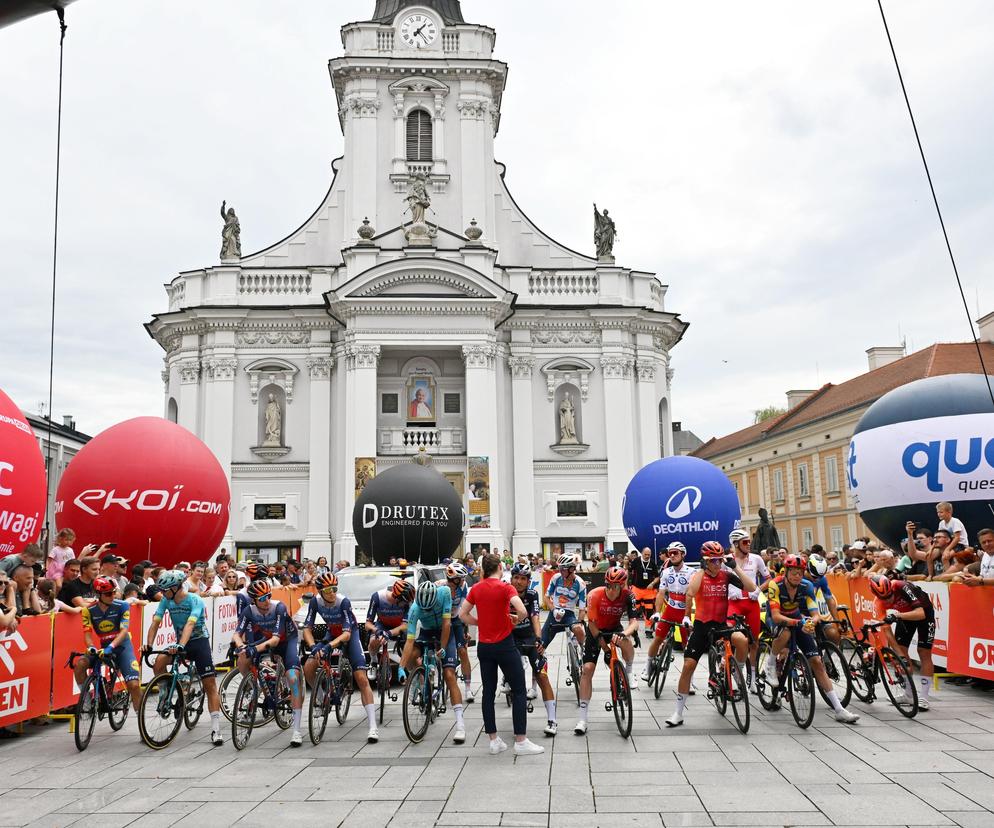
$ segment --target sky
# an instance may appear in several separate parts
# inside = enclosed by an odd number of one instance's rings
[[[866,348],[907,342],[909,351],[970,336],[875,1],[848,0],[650,0],[463,0],[465,19],[497,28],[497,57],[511,66],[495,150],[515,199],[544,231],[572,248],[593,252],[591,201],[608,208],[618,224],[618,264],[655,272],[668,287],[666,306],[692,325],[673,353],[673,417],[705,440],[749,425],[756,409],[785,403],[785,391],[844,381],[866,370]],[[217,264],[222,198],[237,206],[245,252],[258,250],[298,227],[322,200],[343,143],[326,62],[341,53],[340,25],[370,16],[375,0],[169,0],[78,0],[67,11],[54,399],[55,417],[70,413],[90,435],[131,416],[163,414],[162,353],[141,326],[168,306],[163,285],[181,271]],[[986,0],[888,0],[885,7],[974,319],[994,309],[994,167],[989,159],[994,140],[994,5]],[[47,401],[59,26],[52,14],[0,30],[0,386],[28,413]]]

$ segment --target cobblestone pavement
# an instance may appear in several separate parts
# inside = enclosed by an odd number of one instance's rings
[[[633,736],[623,741],[605,707],[606,669],[598,667],[587,737],[572,735],[577,710],[573,688],[566,686],[561,635],[550,661],[560,700],[560,734],[553,740],[540,734],[546,717],[538,699],[529,721],[534,741],[547,746],[545,755],[516,758],[511,750],[495,757],[487,753],[479,700],[467,708],[468,744],[453,746],[451,711],[432,727],[423,744],[409,745],[402,727],[399,702],[388,706],[379,744],[366,744],[366,724],[356,696],[345,727],[330,722],[324,743],[290,750],[288,734],[271,725],[254,732],[247,750],[236,754],[227,729],[225,747],[212,748],[206,715],[193,733],[182,731],[171,748],[156,753],[142,746],[133,714],[119,734],[100,721],[88,751],[78,754],[64,723],[26,727],[22,739],[1,742],[0,825],[56,827],[87,823],[97,813],[100,828],[205,825],[269,826],[307,821],[319,826],[571,826],[954,826],[990,828],[994,823],[994,694],[942,684],[929,711],[907,721],[888,703],[852,704],[863,717],[856,727],[837,724],[820,702],[813,727],[799,731],[786,711],[768,715],[755,703],[751,731],[742,737],[700,694],[690,702],[684,727],[668,731],[663,722],[674,706],[669,686],[658,702],[645,689],[636,694]],[[510,712],[498,697],[499,726],[510,743]],[[640,650],[635,665],[640,673],[644,651]]]

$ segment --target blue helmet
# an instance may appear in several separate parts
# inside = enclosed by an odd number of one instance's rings
[[[510,573],[512,576],[519,575],[528,576],[530,577],[532,573],[532,569],[530,565],[526,563],[516,563],[511,567]]]
[[[186,579],[185,574],[179,570],[168,570],[160,574],[155,583],[156,588],[163,592],[173,589],[177,589],[182,587]]]

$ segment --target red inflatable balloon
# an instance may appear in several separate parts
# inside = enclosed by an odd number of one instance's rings
[[[59,528],[72,528],[77,535],[76,552],[89,543],[117,542],[116,553],[133,563],[146,558],[166,567],[183,560],[205,559],[217,550],[229,521],[230,490],[224,471],[209,448],[185,428],[161,418],[140,417],[115,425],[93,438],[68,465],[57,492],[56,521]]]
[[[20,551],[28,544],[37,541],[43,523],[47,496],[45,466],[38,442],[29,424],[19,407],[0,389],[0,557]]]

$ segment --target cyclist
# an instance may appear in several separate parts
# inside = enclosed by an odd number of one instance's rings
[[[559,572],[552,577],[546,594],[551,610],[542,629],[542,645],[545,650],[560,631],[571,628],[581,646],[584,642],[584,622],[586,615],[586,586],[583,580],[576,575],[577,558],[569,552],[560,556],[557,561]]]
[[[338,578],[332,573],[325,573],[314,580],[318,593],[310,600],[302,631],[302,635],[309,653],[303,669],[305,680],[313,688],[318,666],[318,656],[325,652],[341,648],[351,665],[353,674],[368,721],[367,743],[378,743],[379,736],[376,724],[376,707],[368,678],[359,628],[348,597],[338,595]],[[313,628],[319,615],[326,625],[326,636],[322,642],[315,642]]]
[[[405,580],[398,578],[389,589],[383,589],[373,594],[370,600],[365,625],[369,633],[370,670],[375,674],[377,669],[376,664],[384,639],[394,641],[405,634],[409,609],[415,598],[414,585]],[[404,669],[398,668],[398,681],[404,681]]]
[[[836,721],[851,724],[859,720],[859,715],[846,710],[842,705],[826,672],[813,634],[816,624],[820,618],[815,592],[811,582],[803,578],[808,564],[802,556],[791,554],[783,559],[784,573],[771,581],[768,587],[768,618],[778,627],[774,630],[772,652],[766,665],[766,680],[771,684],[777,684],[777,657],[790,643],[790,627],[797,628],[796,641],[800,653],[807,658],[818,684],[834,710]]]
[[[828,563],[825,557],[819,554],[810,554],[808,561],[808,578],[811,582],[814,589],[819,610],[819,614],[822,621],[831,621],[837,617],[838,604],[830,588],[826,575],[828,568]],[[841,642],[841,635],[838,624],[830,624],[823,627],[826,636],[837,645]]]
[[[452,595],[447,585],[433,583],[426,578],[417,586],[415,603],[411,607],[408,618],[408,632],[401,663],[408,670],[416,658],[415,649],[421,652],[426,645],[437,649],[438,657],[443,667],[443,674],[452,702],[452,707],[456,722],[453,740],[456,744],[464,743],[466,737],[462,699],[455,673],[458,661],[456,651],[455,638],[452,634],[451,613]]]
[[[291,702],[293,710],[293,730],[289,746],[296,748],[301,746],[303,739],[301,728],[303,693],[300,675],[300,666],[297,629],[287,609],[281,602],[272,600],[272,587],[264,580],[256,580],[249,585],[247,594],[251,603],[240,614],[233,638],[238,654],[237,667],[243,676],[249,675],[254,655],[267,651],[279,656],[283,663],[292,696]]]
[[[670,627],[675,624],[682,624],[684,628],[684,642],[691,623],[692,610],[687,609],[686,593],[693,571],[685,564],[686,548],[680,541],[672,541],[664,552],[667,564],[660,574],[660,588],[655,600],[655,611],[651,620],[655,621],[655,631],[653,639],[648,648],[648,661],[640,679],[644,681],[649,681],[649,663],[656,655],[668,636]]]
[[[540,608],[540,599],[537,591],[530,588],[532,570],[528,563],[516,563],[511,570],[511,584],[516,590],[526,610],[526,618],[514,626],[512,630],[515,644],[519,652],[528,658],[532,670],[533,680],[540,686],[547,715],[547,724],[544,731],[547,736],[555,736],[558,729],[555,696],[552,686],[547,674],[547,660],[541,642],[541,629],[539,624]]]
[[[914,635],[918,635],[917,647],[920,666],[918,709],[929,710],[929,690],[934,672],[931,652],[935,633],[935,618],[934,609],[928,594],[915,584],[878,575],[870,578],[869,586],[875,597],[875,613],[889,623],[897,622],[893,631],[890,626],[880,628],[890,643],[905,660],[910,671],[914,666],[908,657],[908,648]]]
[[[694,574],[687,588],[686,599],[694,602],[695,616],[692,631],[684,647],[684,659],[676,696],[676,708],[674,713],[665,723],[670,727],[682,726],[687,697],[690,693],[692,676],[699,660],[710,646],[712,631],[727,628],[729,611],[729,586],[735,586],[746,592],[752,592],[757,588],[755,583],[740,567],[734,556],[727,557],[720,543],[713,541],[703,543],[701,550],[702,568]],[[730,636],[736,659],[741,663],[745,662],[748,651],[748,639],[741,633],[737,632]]]
[[[176,636],[176,643],[167,648],[171,654],[158,656],[153,666],[155,676],[165,673],[171,664],[174,656],[184,654],[193,662],[200,677],[205,692],[212,730],[211,739],[214,746],[223,745],[221,726],[221,708],[211,647],[206,625],[206,609],[202,597],[186,592],[184,585],[186,574],[181,570],[168,570],[159,575],[155,586],[162,596],[151,622],[146,638],[145,652],[151,651],[164,615],[168,611]]]
[[[459,618],[458,614],[462,604],[468,593],[468,588],[466,584],[468,573],[464,565],[458,562],[451,562],[446,569],[446,577],[452,600],[451,614],[452,626],[452,633],[455,639],[457,652],[460,662],[464,685],[464,704],[472,704],[474,700],[471,690],[471,682],[472,670],[467,647],[468,632],[466,626]]]
[[[583,658],[583,668],[580,681],[579,719],[574,728],[575,735],[584,735],[587,730],[588,707],[592,694],[592,680],[600,652],[604,653],[606,662],[609,658],[608,639],[612,640],[621,650],[631,687],[631,670],[634,659],[634,648],[631,637],[638,629],[642,614],[641,609],[636,605],[632,591],[627,586],[628,574],[625,569],[614,565],[605,574],[605,586],[594,589],[590,594],[587,604],[587,636],[584,643]],[[622,615],[627,615],[630,624],[623,628],[621,622]]]
[[[749,649],[749,658],[746,665],[747,685],[752,689],[758,653],[758,648],[761,624],[761,614],[759,600],[760,589],[748,592],[744,592],[734,585],[729,587],[729,613],[743,615],[752,633],[752,638]],[[752,553],[749,533],[741,529],[734,529],[729,536],[729,544],[739,567],[759,586],[769,581],[771,576],[766,564],[760,554]]]
[[[88,647],[102,649],[105,655],[114,657],[114,661],[130,695],[134,709],[138,711],[141,699],[138,665],[130,635],[130,605],[125,601],[115,599],[116,584],[110,578],[99,576],[93,580],[93,589],[97,596],[97,603],[82,608],[82,618],[84,639]],[[89,657],[84,655],[76,661],[74,673],[77,684],[83,685],[90,662]]]

